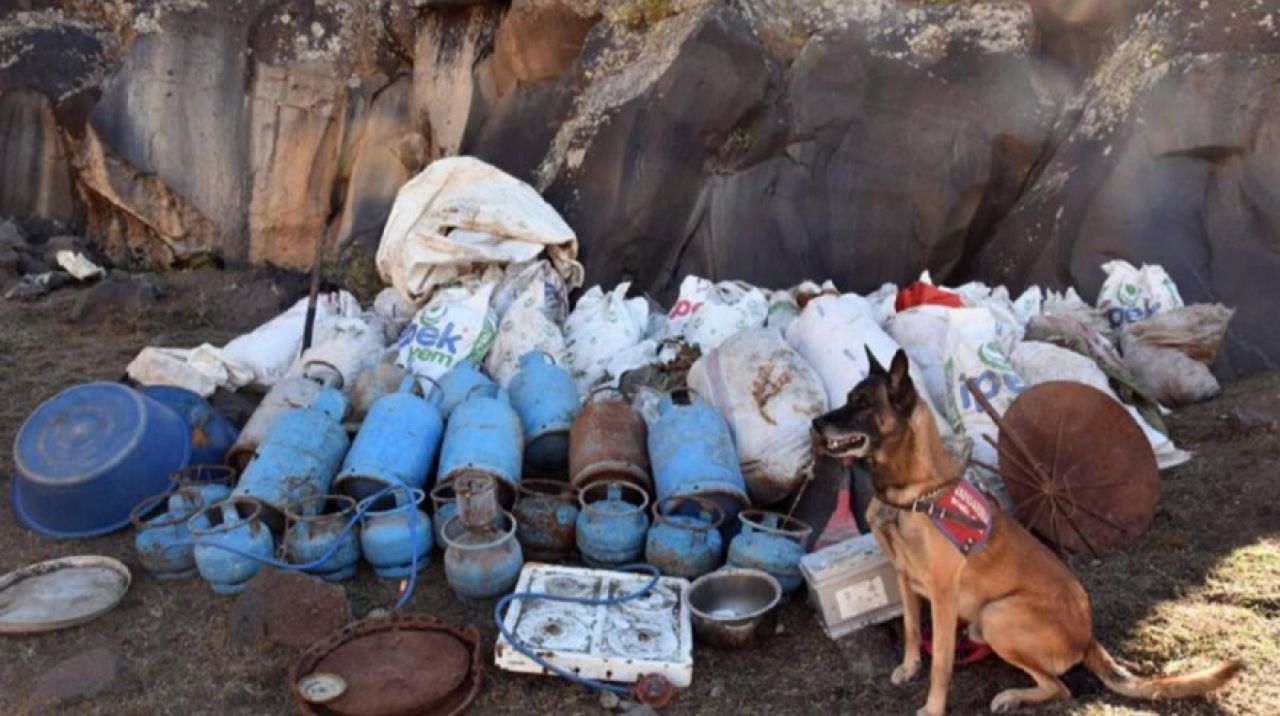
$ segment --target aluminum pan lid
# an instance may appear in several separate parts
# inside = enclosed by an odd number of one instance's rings
[[[46,561],[21,568],[0,577],[0,634],[25,634],[51,631],[85,623],[110,610],[120,602],[131,584],[131,574],[125,565],[112,558],[100,556],[74,556]]]

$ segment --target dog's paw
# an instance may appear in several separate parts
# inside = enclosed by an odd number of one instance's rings
[[[912,661],[908,661],[903,663],[894,669],[891,675],[891,682],[895,685],[905,684],[915,678],[919,671],[921,665],[920,661],[917,659]]]
[[[1002,714],[1011,713],[1019,709],[1023,703],[1022,699],[1015,689],[1000,692],[992,701],[990,707],[992,713]]]

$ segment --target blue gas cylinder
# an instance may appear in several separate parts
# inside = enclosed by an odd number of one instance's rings
[[[446,546],[445,559],[446,580],[457,596],[463,599],[481,600],[495,598],[510,592],[517,583],[524,560],[521,546],[515,536],[517,525],[511,513],[501,512],[490,527],[477,528],[465,526],[460,515],[453,516],[444,526],[442,532]]]
[[[353,525],[348,529],[356,509],[356,500],[344,495],[325,495],[291,505],[289,512],[290,524],[283,541],[284,551],[290,563],[311,565],[331,554],[318,565],[308,567],[306,571],[332,582],[342,581],[353,577],[360,556],[359,527]]]
[[[723,539],[718,529],[723,519],[723,514],[716,504],[702,498],[674,496],[655,504],[655,520],[647,535],[644,561],[655,566],[664,574],[692,580],[719,567],[723,557]]]
[[[277,533],[283,532],[285,511],[290,504],[329,493],[332,482],[341,465],[350,443],[341,421],[347,408],[347,400],[340,391],[332,387],[325,387],[309,407],[291,409],[282,414],[269,431],[245,469],[233,494],[240,497],[252,498],[264,503],[263,520]]]
[[[568,468],[569,434],[573,421],[582,408],[575,382],[569,372],[555,363],[551,356],[539,349],[523,354],[519,360],[520,369],[511,379],[509,389],[512,406],[520,416],[525,437],[524,462],[535,471],[546,474],[563,473]]]
[[[793,591],[803,583],[803,577],[799,565],[804,554],[807,540],[812,531],[811,527],[797,519],[778,513],[761,510],[743,510],[738,517],[741,523],[741,531],[730,543],[727,563],[734,567],[756,569],[767,572],[777,580],[786,594]]]
[[[719,412],[696,393],[688,389],[679,389],[664,397],[659,406],[659,417],[648,433],[649,456],[652,465],[657,500],[675,496],[698,496],[712,500],[722,509],[726,520],[734,520],[739,511],[749,506],[744,477],[729,427]]]
[[[415,560],[417,572],[427,568],[433,543],[433,532],[430,518],[419,508],[425,494],[419,489],[408,490],[400,488],[391,493],[367,498],[361,505],[364,511],[360,537],[360,546],[365,559],[380,577],[405,577],[414,572]]]
[[[444,422],[439,410],[429,401],[439,401],[438,391],[433,391],[433,397],[426,400],[414,394],[417,384],[413,375],[404,377],[397,392],[386,395],[374,402],[348,452],[334,484],[336,491],[361,501],[391,484],[425,489],[444,433]]]
[[[577,518],[575,540],[583,560],[589,566],[606,568],[624,565],[639,560],[643,553],[649,520],[645,512],[649,498],[643,490],[631,483],[616,481],[601,481],[585,487],[579,495],[581,509]]]
[[[233,497],[225,501],[206,508],[193,515],[188,522],[188,528],[195,542],[194,555],[196,566],[200,574],[218,594],[235,594],[243,591],[262,566],[263,561],[270,558],[274,550],[274,537],[260,518],[264,511],[262,504],[252,499]]]
[[[472,360],[465,359],[455,364],[437,383],[436,389],[441,395],[439,409],[443,417],[447,419],[458,405],[475,395],[483,395],[491,398],[497,394],[498,387],[492,379],[480,370]]]
[[[507,391],[503,390],[493,397],[474,394],[454,409],[445,428],[445,434],[440,454],[438,477],[440,483],[450,482],[466,472],[476,472],[498,479],[500,501],[506,506],[514,504],[515,490],[521,478],[523,443],[523,432],[519,416],[510,405]]]

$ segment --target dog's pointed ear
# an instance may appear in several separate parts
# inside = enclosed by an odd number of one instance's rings
[[[879,362],[868,345],[864,346],[869,364],[869,375],[883,374],[886,372],[884,367]]]
[[[909,372],[909,361],[904,350],[899,349],[895,354],[888,372],[889,378],[889,395],[891,403],[904,415],[909,415],[915,409],[916,393]]]

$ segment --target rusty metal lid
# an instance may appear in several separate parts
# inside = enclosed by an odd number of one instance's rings
[[[1038,384],[1018,396],[1003,417],[998,444],[1001,474],[1014,501],[1016,516],[1035,532],[1070,553],[1097,555],[1120,547],[1144,532],[1152,520],[1161,487],[1155,455],[1141,428],[1119,402],[1095,388],[1075,382],[1055,381]]]
[[[347,626],[308,649],[291,670],[290,679],[301,712],[305,714],[334,714],[342,716],[444,716],[461,713],[478,693],[481,668],[478,636],[473,629],[459,630],[426,616],[396,615],[390,617],[365,619]],[[323,703],[311,703],[299,687],[306,676],[318,673],[336,675],[346,683],[346,689],[340,696]]]

